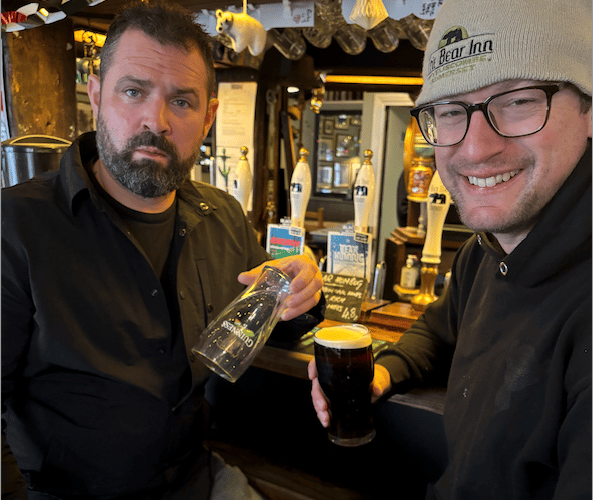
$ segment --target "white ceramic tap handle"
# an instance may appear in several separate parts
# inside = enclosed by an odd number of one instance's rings
[[[299,152],[299,158],[291,179],[290,188],[291,216],[291,225],[304,228],[304,223],[305,215],[311,193],[311,174],[309,165],[307,161],[308,150],[302,147]]]
[[[428,192],[428,197],[426,202],[427,208],[427,229],[425,242],[422,254],[422,262],[429,264],[439,264],[441,261],[441,245],[444,222],[448,212],[451,202],[451,197],[441,180],[437,170],[433,175]]]
[[[375,176],[371,160],[373,154],[371,150],[365,150],[364,155],[365,159],[358,173],[355,181],[354,192],[355,232],[367,232],[370,212],[373,204],[375,184]]]
[[[248,152],[248,148],[244,147],[241,147],[241,157],[237,165],[235,173],[232,180],[231,193],[240,203],[246,216],[248,211],[252,185],[252,175],[250,166],[246,156]]]

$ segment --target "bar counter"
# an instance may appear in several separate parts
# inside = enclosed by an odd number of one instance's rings
[[[421,313],[413,309],[409,303],[399,302],[392,303],[382,300],[375,301],[365,300],[361,308],[361,315],[358,322],[367,326],[374,341],[373,349],[375,353],[387,347],[389,343],[396,343],[403,334],[413,323]],[[315,331],[320,328],[340,325],[345,323],[326,319],[313,330],[302,337],[297,344],[288,348],[284,346],[266,345],[254,361],[252,366],[280,374],[303,379],[308,379],[307,372],[307,365],[313,357],[313,336]],[[441,414],[443,413],[445,393],[445,388],[428,388],[424,389],[415,389],[405,394],[398,394],[391,397],[390,401]]]
[[[329,442],[326,431],[317,419],[310,397],[311,384],[307,376],[307,365],[313,357],[313,334],[318,328],[339,325],[338,321],[326,320],[289,347],[268,342],[246,373],[234,384],[213,376],[206,394],[214,409],[214,440],[208,444],[224,456],[228,463],[239,466],[269,499],[298,500],[373,500],[387,495],[408,500],[423,499],[426,485],[440,475],[446,463],[446,448],[442,418],[445,388],[418,389],[377,402],[374,406],[374,418],[377,435],[369,444],[354,448],[342,448]],[[397,341],[420,314],[407,303],[380,301],[364,301],[358,321],[368,327],[373,338],[373,349],[375,353]]]
[[[304,336],[299,344],[292,349],[270,345],[266,345],[252,365],[286,375],[303,378],[307,378],[307,365],[313,357],[313,332],[320,328],[340,325],[345,323],[326,319],[315,329]],[[411,325],[418,315],[403,303],[396,303],[384,305],[376,310],[363,310],[358,322],[367,326],[374,340],[397,342],[405,330]],[[385,314],[384,310],[393,310],[394,306],[398,306],[407,313],[407,318],[397,318],[392,320]]]

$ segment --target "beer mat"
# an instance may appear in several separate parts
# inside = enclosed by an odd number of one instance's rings
[[[295,342],[288,343],[275,341],[271,339],[267,342],[267,345],[290,350],[295,352],[313,355],[314,353],[314,335],[321,328],[317,326],[302,336]],[[372,341],[373,353],[375,357],[382,351],[394,345],[394,343],[389,341],[374,339]]]
[[[396,394],[391,396],[388,401],[423,410],[442,415],[444,410],[446,388],[442,387],[433,387],[431,388],[415,388],[403,394]]]

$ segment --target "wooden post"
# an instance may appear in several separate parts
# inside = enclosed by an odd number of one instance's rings
[[[266,214],[267,192],[268,188],[267,183],[268,175],[266,141],[268,125],[266,98],[266,86],[259,83],[256,96],[255,114],[254,135],[254,157],[253,170],[254,174],[253,191],[253,204],[251,218],[252,224],[258,233],[264,235],[266,228]]]
[[[10,137],[33,134],[50,135],[70,140],[75,139],[77,132],[76,71],[76,60],[72,21],[68,18],[48,25],[15,32],[2,34],[3,41],[5,84]]]

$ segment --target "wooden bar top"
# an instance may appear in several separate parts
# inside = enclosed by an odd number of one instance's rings
[[[402,302],[395,302],[377,308],[372,310],[366,323],[368,325],[375,325],[381,328],[379,334],[388,337],[395,332],[400,333],[399,336],[411,326],[421,314],[421,312],[412,308],[411,304]],[[376,337],[386,340],[391,340],[390,338]]]

